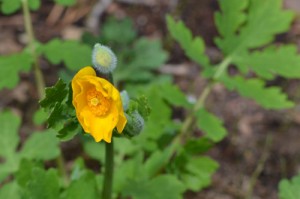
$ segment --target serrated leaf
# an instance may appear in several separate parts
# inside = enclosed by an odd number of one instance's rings
[[[234,4],[236,6],[230,6],[231,0],[226,0],[221,3],[221,12],[223,13],[223,17],[228,17],[226,20],[221,20],[220,17],[216,20],[218,29],[221,33],[230,32],[226,29],[228,24],[232,24],[230,31],[235,31],[243,21],[247,22],[239,29],[238,33],[231,34],[221,39],[219,37],[216,41],[217,44],[222,50],[225,55],[229,55],[233,60],[239,57],[239,55],[245,53],[248,49],[255,48],[265,45],[269,43],[273,40],[275,35],[287,31],[292,21],[294,14],[289,11],[282,11],[282,0],[249,0],[248,12],[245,19],[244,14],[240,11],[245,8],[246,1],[241,1]],[[235,13],[232,18],[227,16],[233,13],[233,9]],[[220,14],[216,16],[221,16]]]
[[[208,112],[203,108],[202,108],[196,112],[197,125],[199,129],[200,129],[205,133],[205,137],[209,138],[210,139],[215,142],[218,142],[222,140],[227,134],[227,130],[223,127],[223,123],[219,118],[212,114]]]
[[[80,132],[81,128],[81,127],[78,122],[79,121],[72,119],[68,119],[64,124],[63,128],[58,131],[57,137],[62,141],[68,141],[70,140],[76,135]]]
[[[65,6],[71,6],[75,4],[76,2],[76,0],[54,0],[55,2],[55,3]]]
[[[53,169],[48,169],[50,170],[46,171],[40,168],[33,168],[32,172],[32,176],[29,182],[28,181],[27,190],[29,195],[31,199],[42,199],[40,198],[46,199],[50,199],[59,198],[59,189],[60,189],[58,176],[57,171]]]
[[[193,38],[191,31],[188,29],[182,21],[176,22],[174,20],[171,16],[167,16],[167,25],[172,37],[177,41],[184,50],[186,55],[191,59],[200,65],[206,67],[210,65],[209,63],[209,59],[205,54],[205,45],[204,41],[201,37],[197,37]]]
[[[25,52],[21,52],[23,53],[17,53],[13,55],[7,56],[1,56],[0,59],[0,89],[4,88],[8,88],[11,89],[15,87],[19,81],[19,75],[17,75],[21,72],[28,72],[31,67],[32,61],[33,63],[32,57],[31,55]]]
[[[56,103],[61,104],[68,94],[68,91],[67,86],[60,78],[57,83],[54,86],[46,88],[45,90],[46,96],[40,103],[41,106],[46,109],[50,109],[56,106]]]
[[[167,199],[165,198],[179,199],[183,198],[182,195],[185,189],[184,190],[184,186],[175,176],[169,175],[161,175],[151,180],[145,181],[129,181],[126,187],[124,188],[123,193],[126,196],[130,196],[134,199]]]
[[[218,168],[219,166],[215,161],[208,157],[199,157],[197,158],[189,159],[185,167],[185,172],[184,172],[180,175],[183,182],[187,189],[194,191],[199,191],[204,188],[211,184],[211,177],[215,172]]]
[[[62,61],[64,62],[67,67],[71,70],[78,70],[83,67],[89,65],[91,65],[91,57],[92,49],[88,46],[77,41],[63,41],[58,39],[54,39],[49,42],[41,47],[39,50],[43,53],[44,53],[46,57],[50,62],[54,64],[58,64]]]
[[[55,132],[52,130],[45,130],[47,131],[33,133],[26,141],[23,147],[21,152],[21,156],[24,158],[30,159],[45,160],[50,160],[55,158],[59,156],[60,152],[59,145],[59,141],[55,136]]]
[[[239,76],[231,77],[229,77],[231,78],[223,76],[221,80],[228,89],[233,90],[237,90],[241,96],[247,97],[254,100],[259,104],[265,108],[268,109],[277,109],[290,108],[294,106],[294,103],[288,100],[287,95],[281,91],[282,90],[278,87],[273,86],[271,87],[266,87],[264,81],[261,80],[256,78],[249,79],[247,80]]]
[[[20,190],[18,185],[15,181],[11,182],[2,186],[0,190],[0,198],[3,199],[19,199],[21,198],[20,194]]]
[[[248,70],[252,70],[258,75],[264,78],[269,79],[273,79],[275,75],[279,75],[288,78],[300,78],[300,56],[297,51],[297,47],[293,45],[286,45],[278,48],[271,46],[260,51],[255,51],[251,53],[242,55],[235,59],[235,64],[242,68],[247,68]]]
[[[100,197],[98,192],[97,187],[95,176],[95,174],[90,171],[88,172],[87,172],[78,179],[71,182],[70,186],[69,186],[63,194],[63,195],[62,199],[95,199]]]
[[[299,175],[294,177],[290,180],[284,179],[280,181],[279,186],[279,198],[282,199],[296,199],[300,198],[300,188],[299,190],[300,182],[300,177]]]
[[[0,3],[1,7],[1,10],[3,14],[11,14],[17,11],[17,10],[21,8],[21,1],[19,0],[2,0],[1,5]]]
[[[223,38],[229,38],[237,33],[237,31],[241,25],[245,22],[246,18],[246,14],[244,11],[247,6],[248,6],[249,2],[249,0],[219,0],[219,4],[221,9],[221,11],[215,13],[215,22],[217,27],[220,34]]]

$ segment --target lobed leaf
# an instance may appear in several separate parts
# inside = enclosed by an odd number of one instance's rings
[[[297,47],[293,45],[286,45],[279,47],[271,46],[260,51],[258,50],[251,53],[246,53],[242,55],[235,59],[235,64],[241,69],[245,71],[248,70],[253,70],[255,73],[263,78],[269,79],[273,79],[275,75],[280,75],[286,78],[300,78],[300,57],[297,51]]]
[[[26,52],[20,52],[22,53],[17,53],[13,55],[0,57],[0,89],[7,88],[11,89],[15,87],[19,81],[19,73],[22,72],[28,72],[30,69],[33,62],[32,56]]]
[[[204,157],[200,157],[187,160],[187,162],[185,166],[185,172],[184,170],[181,174],[180,172],[180,177],[186,188],[187,189],[194,191],[199,191],[204,188],[211,184],[211,177],[215,172],[218,168],[219,166],[215,161],[208,157]]]
[[[209,59],[205,54],[205,44],[202,38],[201,37],[197,37],[193,38],[191,31],[186,27],[182,21],[176,22],[174,20],[171,16],[167,16],[166,21],[167,19],[167,24],[169,31],[171,35],[181,46],[184,50],[186,55],[191,59],[200,65],[206,67],[210,65],[209,63]]]
[[[181,199],[182,197],[182,193],[185,191],[184,186],[175,176],[169,175],[161,175],[159,176],[154,178],[150,180],[138,181],[130,181],[128,182],[123,194],[126,196],[130,196],[134,199],[164,199],[168,198],[177,199]]]
[[[279,198],[282,199],[296,199],[300,198],[300,188],[299,190],[300,182],[300,177],[299,175],[294,177],[290,180],[286,179],[281,180],[279,184]]]
[[[0,190],[0,198],[7,199],[21,199],[19,186],[18,185],[16,182],[12,182],[8,183],[2,186]]]
[[[287,95],[281,91],[282,90],[278,87],[273,86],[271,87],[265,87],[265,84],[263,80],[256,78],[249,79],[247,80],[243,78],[240,76],[231,77],[229,78],[224,76],[221,80],[228,89],[233,90],[237,90],[241,96],[247,97],[254,100],[259,104],[265,108],[268,109],[277,109],[290,108],[294,106],[294,103],[288,100]]]
[[[78,70],[82,68],[84,66],[91,65],[91,57],[92,49],[88,46],[77,41],[63,41],[58,39],[54,39],[42,46],[41,46],[39,50],[41,51],[52,64],[58,64],[63,61],[67,68],[71,70]]]
[[[196,112],[197,125],[199,129],[200,129],[205,133],[205,137],[209,138],[210,139],[215,142],[218,142],[222,140],[227,134],[227,130],[223,127],[223,123],[219,118],[212,114],[208,112],[203,108]]]
[[[226,56],[230,56],[233,60],[239,57],[240,54],[244,54],[249,49],[257,48],[267,44],[274,40],[275,35],[287,31],[293,19],[294,15],[291,11],[282,11],[282,0],[249,0],[248,4],[246,0],[242,0],[238,2],[235,0],[231,7],[231,0],[225,0],[221,2],[221,11],[223,14],[216,14],[216,23],[219,31],[224,38],[217,38],[216,43]],[[241,12],[246,8],[247,4],[248,11],[245,19],[245,13]],[[231,27],[227,27],[229,23]],[[245,23],[242,27],[242,23]]]

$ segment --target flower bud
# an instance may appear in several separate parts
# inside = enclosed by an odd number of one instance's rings
[[[92,54],[92,62],[95,69],[99,72],[105,74],[107,74],[113,71],[116,67],[117,63],[117,59],[115,55],[111,49],[105,46],[98,43],[94,45],[94,46]]]
[[[144,124],[144,120],[142,116],[136,111],[134,111],[129,115],[125,113],[127,120],[128,121],[126,126],[124,130],[124,133],[132,137],[133,136],[139,135],[142,130],[143,130]]]
[[[129,107],[129,105],[130,99],[128,94],[126,90],[124,90],[120,92],[121,99],[124,111],[127,111]]]

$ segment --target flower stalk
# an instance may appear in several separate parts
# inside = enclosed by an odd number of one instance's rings
[[[102,194],[102,198],[105,199],[111,199],[112,197],[112,190],[113,180],[114,164],[114,160],[113,162],[114,157],[113,140],[109,143],[105,142],[105,167],[104,180]]]

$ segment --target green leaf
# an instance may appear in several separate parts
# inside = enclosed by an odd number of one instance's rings
[[[41,108],[39,109],[35,112],[33,116],[33,120],[36,125],[41,125],[46,121],[48,116],[46,112],[42,109]]]
[[[99,143],[92,141],[85,141],[83,147],[84,145],[84,150],[90,157],[100,161],[102,163],[104,163],[105,157],[104,150],[105,152],[104,148],[104,144],[103,143]]]
[[[136,55],[131,64],[137,67],[144,68],[154,69],[159,67],[164,63],[165,63],[168,57],[168,56],[167,52],[162,50],[161,42],[158,40],[150,40],[145,38],[141,38],[134,43],[133,49]]]
[[[192,105],[188,102],[187,97],[178,87],[177,85],[169,83],[168,83],[161,85],[161,92],[164,93],[164,97],[171,105],[180,106],[188,109],[192,107]]]
[[[182,195],[184,191],[185,191],[184,186],[175,176],[169,175],[161,175],[151,180],[139,181],[128,181],[128,185],[124,188],[123,193],[126,196],[130,196],[134,199],[167,199],[165,198],[179,199],[183,198]]]
[[[39,9],[41,4],[40,0],[28,0],[28,4],[31,10],[35,10]]]
[[[0,190],[0,198],[5,199],[21,199],[19,186],[18,185],[15,181],[11,182],[2,186]]]
[[[40,100],[40,104],[43,108],[50,109],[54,107],[55,107],[56,103],[60,103],[59,104],[65,99],[68,94],[67,86],[60,78],[57,83],[54,86],[46,88],[45,90],[46,96],[41,102]]]
[[[209,59],[205,54],[205,45],[204,41],[201,37],[197,37],[193,38],[191,31],[186,27],[182,21],[176,22],[174,20],[171,16],[167,16],[167,24],[169,31],[171,35],[181,46],[184,50],[186,55],[191,59],[200,65],[206,67],[210,65],[209,63]]]
[[[240,54],[244,54],[249,49],[260,47],[269,43],[274,39],[275,35],[287,31],[292,21],[294,14],[290,11],[282,11],[282,0],[249,0],[250,3],[244,0],[238,1],[225,0],[221,2],[221,15],[220,13],[216,15],[216,23],[219,31],[225,38],[217,38],[216,43],[222,50],[224,54],[230,56],[233,60],[239,57]],[[241,11],[246,9],[249,8],[246,16]],[[244,25],[240,27],[241,23],[245,23]]]
[[[59,145],[59,141],[55,136],[55,132],[52,130],[45,130],[47,131],[33,133],[26,141],[26,142],[23,147],[21,152],[21,156],[28,159],[46,160],[50,160],[55,158],[59,156],[60,152]]]
[[[13,55],[7,56],[1,56],[0,59],[0,89],[7,88],[11,89],[15,87],[19,81],[19,72],[28,72],[30,69],[33,62],[32,56],[25,52],[21,52],[23,53],[17,53]]]
[[[169,148],[164,149],[164,151],[155,151],[146,161],[144,165],[144,170],[145,172],[149,177],[154,176],[163,168],[165,167],[173,154],[173,151],[171,147],[167,147]]]
[[[55,2],[55,3],[65,6],[71,6],[75,4],[76,2],[76,0],[54,0]]]
[[[0,164],[0,182],[4,179],[12,172],[16,171],[18,168],[19,161],[19,157],[16,155],[15,151],[19,142],[18,129],[19,127],[21,122],[20,118],[14,115],[10,112],[1,112],[0,115],[0,124],[1,128],[0,135],[1,136],[0,143],[0,158],[4,160],[4,161],[5,162]]]
[[[67,67],[71,70],[78,70],[85,66],[90,65],[91,65],[91,57],[92,49],[88,46],[77,41],[63,41],[58,39],[54,39],[42,46],[41,45],[40,51],[45,54],[46,58],[53,64],[58,64],[63,61]]]
[[[95,199],[100,197],[98,193],[96,181],[94,172],[88,171],[90,172],[87,172],[78,179],[71,182],[70,186],[67,189],[63,194],[63,195],[62,199]]]
[[[21,8],[21,1],[19,0],[2,0],[1,5],[0,3],[1,9],[1,10],[3,13],[4,14],[11,14],[17,11],[17,10]]]
[[[38,164],[38,163],[25,159],[22,159],[20,163],[18,171],[16,172],[14,176],[16,180],[21,187],[26,188],[27,184],[30,180],[32,176],[32,169],[35,168],[40,167],[41,169],[44,165],[41,163]]]
[[[196,112],[197,124],[198,128],[202,130],[205,134],[205,136],[215,142],[218,142],[222,140],[227,134],[227,132],[225,128],[223,127],[223,123],[219,118],[212,114],[208,112],[203,108]]]
[[[260,51],[255,51],[251,53],[242,55],[235,60],[235,64],[241,68],[246,68],[254,71],[258,75],[264,78],[269,79],[273,79],[275,75],[280,75],[286,78],[300,78],[300,57],[298,54],[297,46],[293,45],[286,45],[278,48],[274,46],[271,46]]]
[[[216,12],[215,15],[215,22],[217,27],[220,34],[223,38],[229,38],[235,35],[242,24],[245,22],[246,18],[246,13],[243,12],[246,8],[248,6],[249,0],[219,0],[219,4],[221,9],[221,12]]]
[[[47,199],[52,199],[59,198],[59,189],[60,191],[59,180],[58,175],[56,170],[52,169],[50,169],[46,171],[40,168],[33,168],[31,178],[27,185],[27,190],[29,195],[31,199],[42,199],[40,198]]]
[[[290,108],[294,106],[294,103],[288,100],[286,94],[282,92],[280,88],[274,86],[270,87],[265,87],[265,83],[261,80],[256,78],[249,79],[247,80],[239,76],[231,77],[227,77],[223,76],[221,81],[222,81],[227,88],[231,90],[236,90],[240,93],[239,94],[245,97],[247,97],[254,100],[259,104],[265,108],[268,109],[277,109]]]
[[[199,191],[204,188],[211,184],[211,177],[215,172],[218,168],[219,166],[215,161],[208,157],[200,157],[187,160],[187,164],[185,166],[185,171],[179,174],[181,179],[186,188],[193,191]]]
[[[213,146],[213,142],[207,137],[203,137],[201,138],[192,138],[187,141],[184,147],[185,152],[189,153],[190,154],[195,155],[203,153],[207,151]]]
[[[299,175],[294,177],[290,180],[284,179],[280,181],[279,186],[279,198],[282,199],[296,199],[300,198],[300,188],[299,190],[300,184],[300,177]]]
[[[136,38],[136,32],[133,26],[133,22],[130,18],[126,18],[121,20],[118,20],[114,18],[110,18],[103,24],[101,37],[107,42],[116,44],[121,45],[129,44],[131,42]]]

